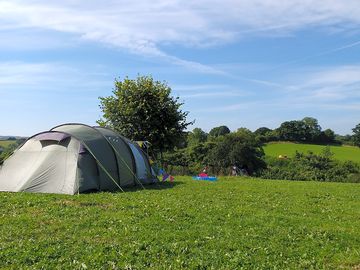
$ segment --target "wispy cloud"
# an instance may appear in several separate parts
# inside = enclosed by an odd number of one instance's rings
[[[176,85],[173,87],[174,93],[182,98],[190,100],[198,98],[205,99],[220,99],[225,100],[229,98],[232,98],[248,96],[251,94],[249,92],[235,87],[233,85],[225,84],[195,84],[193,85]]]
[[[324,85],[328,86],[330,85],[345,86],[356,83],[360,83],[360,65],[350,65],[348,66],[343,66],[326,68],[325,70],[317,72],[311,75],[310,80],[304,85]]]
[[[104,79],[104,75],[95,73],[93,72],[85,73],[81,70],[74,67],[65,66],[60,63],[38,63],[16,62],[0,62],[0,93],[6,93],[12,89],[16,89],[19,92],[27,92],[32,89],[33,93],[44,90],[49,91],[59,91],[63,92],[80,91],[97,91],[105,86],[109,86],[109,81]]]
[[[180,96],[183,98],[217,98],[215,99],[223,98],[225,99],[231,97],[237,97],[246,96],[247,94],[239,92],[208,92],[204,93],[201,93],[187,94]]]
[[[336,111],[346,110],[347,111],[360,111],[360,65],[354,65],[350,66],[339,66],[322,68],[315,71],[313,69],[309,70],[304,69],[298,70],[292,74],[290,72],[284,82],[280,82],[274,90],[274,84],[264,84],[267,90],[271,91],[271,95],[262,95],[258,92],[254,95],[258,100],[245,100],[240,102],[236,99],[228,100],[227,105],[212,106],[211,108],[202,108],[197,111],[202,112],[237,112],[251,109],[252,108],[261,108],[262,110],[277,111],[306,111],[308,110],[327,111],[331,110]]]
[[[348,49],[358,46],[360,46],[360,41],[356,41],[339,47],[328,50],[323,51],[319,53],[315,54],[300,58],[295,59],[272,67],[267,70],[275,70],[281,68],[283,68],[288,65],[298,63],[303,62],[316,58],[332,54]]]
[[[356,0],[349,0],[345,2],[340,0],[326,0],[322,1],[306,0],[279,1],[275,0],[247,0],[243,1],[227,0],[217,0],[188,2],[159,0],[151,1],[103,1],[98,3],[85,1],[70,1],[52,2],[41,0],[34,1],[6,0],[0,0],[0,22],[3,26],[1,32],[5,29],[42,29],[72,34],[83,40],[94,41],[130,51],[134,53],[154,57],[159,57],[176,65],[180,65],[199,72],[214,74],[224,74],[224,72],[211,66],[180,58],[166,53],[166,45],[171,44],[194,47],[210,46],[232,42],[250,35],[276,35],[290,33],[310,26],[325,30],[332,28],[340,23],[350,30],[359,28],[360,22],[360,2]]]
[[[297,75],[293,80],[292,85],[287,89],[290,89],[289,95],[295,95],[302,99],[309,100],[315,100],[319,102],[337,101],[341,100],[345,102],[360,98],[360,65],[351,65],[347,66],[327,67],[317,71],[307,72],[301,72],[301,78]]]
[[[228,89],[229,87],[229,85],[223,84],[194,84],[192,85],[173,85],[173,89],[177,91],[182,91],[180,92],[187,91],[203,91],[223,89]]]

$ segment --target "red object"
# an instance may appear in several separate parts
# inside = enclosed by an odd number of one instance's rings
[[[208,177],[208,174],[204,173],[200,173],[199,176],[200,177]]]

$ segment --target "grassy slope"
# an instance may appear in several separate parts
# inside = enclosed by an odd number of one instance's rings
[[[321,153],[325,146],[321,145],[304,144],[288,143],[270,143],[265,146],[264,149],[266,155],[277,157],[277,156],[282,155],[293,156],[296,150],[300,152],[306,153],[309,151],[316,153]],[[351,160],[356,162],[360,162],[360,147],[344,146],[330,146],[330,150],[334,153],[334,158],[344,161]]]
[[[17,142],[13,140],[0,140],[0,146],[5,148],[6,147],[10,145],[11,144],[13,144]]]
[[[241,178],[221,178],[218,182],[194,181],[187,177],[178,177],[177,182],[172,188],[152,189],[121,193],[86,194],[74,196],[18,193],[0,193],[0,268],[67,269],[125,269],[178,269],[182,268],[199,269],[253,269],[278,268],[327,269],[343,267],[347,269],[360,265],[360,190],[357,184],[258,180]]]

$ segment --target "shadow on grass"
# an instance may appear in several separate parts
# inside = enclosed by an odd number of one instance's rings
[[[182,184],[184,183],[180,182],[176,181],[178,182],[160,182],[149,184],[143,185],[143,187],[139,185],[131,187],[126,187],[122,189],[126,192],[132,192],[142,190],[160,190],[169,189],[177,186]],[[116,191],[119,192],[121,191]]]
[[[116,189],[118,190],[108,191],[104,191],[106,190],[101,191],[97,190],[88,190],[84,192],[81,192],[81,194],[86,194],[105,193],[117,193],[128,192],[132,192],[144,190],[164,190],[172,188],[183,184],[183,182],[182,181],[178,181],[172,182],[167,181],[165,182],[159,182],[148,184],[143,184],[143,186],[142,186],[138,184],[136,186],[122,187],[122,190]]]

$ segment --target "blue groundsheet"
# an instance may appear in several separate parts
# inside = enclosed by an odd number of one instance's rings
[[[213,176],[202,177],[198,176],[193,176],[192,178],[195,180],[201,180],[212,181],[216,181],[217,179],[217,177]]]

